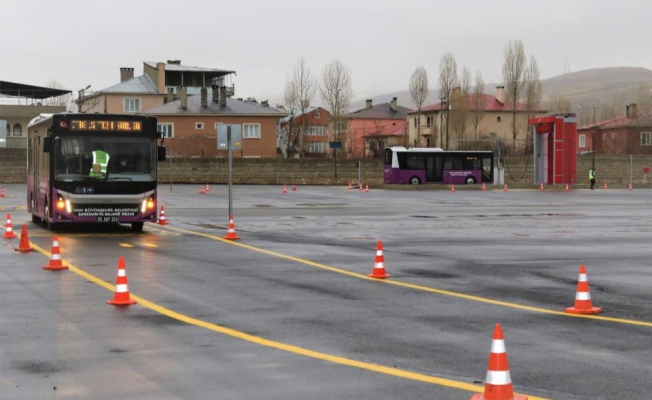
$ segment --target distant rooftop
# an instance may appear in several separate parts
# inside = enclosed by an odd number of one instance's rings
[[[172,62],[168,61],[165,65],[165,70],[172,72],[189,72],[206,73],[210,73],[214,75],[222,76],[230,74],[235,74],[235,71],[217,69],[211,68],[207,68],[181,65],[180,63]],[[157,68],[157,62],[145,62],[143,63],[153,68]]]
[[[397,105],[397,111],[392,110],[390,103],[382,103],[369,108],[365,108],[358,110],[346,115],[347,118],[356,119],[406,119],[407,114],[410,110],[409,108]]]
[[[209,97],[205,108],[201,106],[201,95],[187,96],[187,108],[183,110],[180,106],[180,100],[173,101],[164,105],[146,110],[139,114],[160,115],[195,115],[199,114],[204,115],[245,115],[268,116],[285,117],[287,113],[272,107],[262,105],[255,101],[246,101],[227,98],[227,106],[221,107]]]
[[[105,89],[100,90],[101,93],[150,93],[154,94],[158,93],[156,86],[152,81],[148,75],[142,75],[127,80]]]
[[[5,81],[0,81],[0,94],[6,96],[27,98],[36,99],[44,99],[63,95],[71,93],[71,91],[67,90],[44,87],[30,85]]]

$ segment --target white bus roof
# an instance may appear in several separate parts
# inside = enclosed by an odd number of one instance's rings
[[[54,114],[50,113],[43,113],[38,116],[33,118],[28,124],[27,128],[29,129],[29,128],[42,122],[53,117]]]
[[[390,148],[392,151],[397,152],[401,152],[406,151],[411,152],[409,151],[418,152],[440,152],[444,151],[440,148],[414,148],[406,149],[405,147],[401,146],[395,146]]]

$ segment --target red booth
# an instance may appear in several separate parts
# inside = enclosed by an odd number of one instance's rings
[[[534,184],[575,184],[577,168],[577,129],[576,114],[557,114],[530,119],[529,123],[533,128],[534,150]]]

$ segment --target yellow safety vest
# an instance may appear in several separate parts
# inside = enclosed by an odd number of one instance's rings
[[[107,172],[107,168],[110,156],[105,152],[101,150],[97,150],[92,152],[93,158],[92,164],[100,164],[100,173],[97,173],[92,170],[92,167],[89,175],[90,177],[101,178],[105,177]]]

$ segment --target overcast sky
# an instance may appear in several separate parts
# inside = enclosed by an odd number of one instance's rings
[[[343,1],[277,0],[193,0],[179,1],[157,0],[0,0],[0,72],[1,80],[44,86],[53,78],[74,92],[90,84],[93,91],[119,83],[119,67],[134,67],[136,76],[143,73],[142,62],[180,59],[183,65],[235,70],[236,96],[280,101],[287,74],[303,56],[316,76],[329,61],[339,59],[350,68],[356,97],[363,98],[407,89],[410,77],[417,65],[427,68],[431,89],[438,87],[438,68],[441,57],[450,50],[460,66],[482,71],[485,82],[500,82],[504,48],[510,40],[522,40],[527,57],[536,56],[542,79],[562,74],[567,59],[571,72],[587,69],[620,66],[652,68],[652,0],[558,0],[534,1],[480,0],[430,1],[406,0]]]

